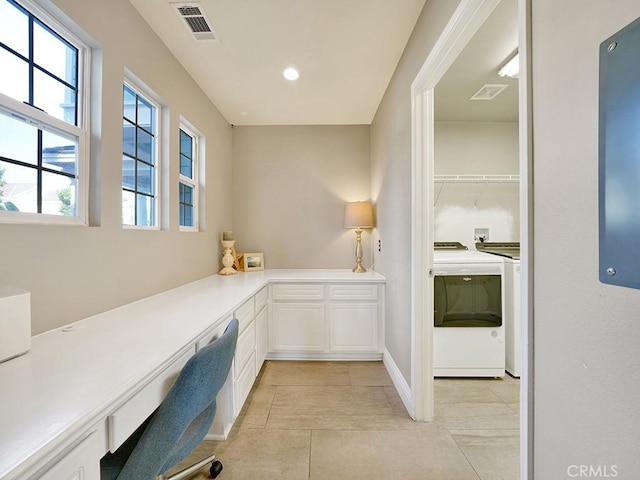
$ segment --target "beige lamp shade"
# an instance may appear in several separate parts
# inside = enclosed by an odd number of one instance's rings
[[[346,204],[345,209],[344,228],[374,228],[372,204],[369,202],[353,202]]]

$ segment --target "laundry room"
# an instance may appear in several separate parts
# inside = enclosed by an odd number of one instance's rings
[[[520,201],[519,182],[518,34],[516,6],[509,2],[501,2],[462,50],[434,89],[434,177],[433,191],[434,213],[434,376],[439,377],[485,377],[502,378],[507,374],[520,377],[519,264]]]
[[[498,469],[510,472],[505,478],[517,478],[519,447],[521,353],[522,349],[520,313],[520,207],[519,82],[517,70],[507,73],[502,70],[512,62],[518,65],[517,3],[501,1],[460,53],[434,89],[433,166],[433,336],[434,416],[437,423],[448,428],[465,429],[485,437],[499,437],[502,448]]]
[[[518,128],[516,103],[515,110],[515,120],[505,117],[503,121],[494,120],[484,121],[477,119],[469,121],[443,121],[435,123],[434,206],[434,241],[457,241],[473,250],[476,242],[519,242],[519,236]],[[517,84],[513,88],[517,94]]]
[[[457,241],[473,250],[475,242],[518,242],[520,229],[519,214],[519,147],[517,50],[518,46],[517,7],[513,2],[501,2],[457,57],[434,89],[435,117],[434,140],[434,241],[439,242]]]

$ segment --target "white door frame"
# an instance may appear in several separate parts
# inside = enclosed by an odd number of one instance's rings
[[[434,88],[451,65],[501,0],[462,0],[411,85],[412,109],[412,270],[411,274],[412,304],[412,366],[411,375],[413,417],[418,421],[432,421],[434,417],[433,348],[433,299],[429,292],[433,292],[433,256],[432,252],[434,215],[433,207],[434,135]],[[531,159],[530,83],[528,66],[530,54],[529,34],[530,0],[519,0],[519,26],[520,78],[519,93],[521,236],[523,243],[521,254],[522,277],[523,361],[523,373],[521,381],[521,479],[532,478],[533,419],[531,377],[532,362],[531,358],[530,313],[532,280],[530,268],[532,237],[532,199],[530,195]]]

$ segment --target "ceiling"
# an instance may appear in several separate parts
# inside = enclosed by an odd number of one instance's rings
[[[516,51],[518,46],[518,1],[501,1],[445,74],[435,88],[435,121],[473,121],[518,122],[518,79],[498,76],[498,71]],[[509,86],[492,100],[471,101],[470,99],[484,84],[505,84]]]
[[[200,7],[210,21],[220,43],[198,43],[192,36],[168,0],[130,0],[175,56],[230,123],[237,125],[354,124],[370,124],[424,4],[424,0],[201,0]],[[297,67],[301,78],[293,82],[283,79],[282,72],[288,66]]]
[[[205,0],[183,3],[166,0],[130,0],[193,78],[232,125],[370,124],[424,4],[426,0]],[[496,75],[498,70],[518,47],[518,2],[502,0],[435,88],[435,121],[518,121],[518,80]],[[218,43],[196,41],[176,13],[174,6],[199,3],[219,39]],[[491,101],[469,101],[470,97],[485,84],[507,84],[507,88]],[[282,72],[289,65],[300,70],[300,78],[293,82],[283,79]]]

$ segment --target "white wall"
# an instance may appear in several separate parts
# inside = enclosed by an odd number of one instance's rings
[[[519,174],[518,153],[518,122],[436,122],[434,128],[435,141],[434,146],[435,159],[434,164],[434,174],[438,175],[449,174],[506,174],[515,175]]]
[[[598,280],[598,114],[599,44],[640,15],[640,3],[636,0],[596,1],[570,0],[537,0],[532,2],[534,200],[535,376],[534,383],[535,431],[534,459],[535,479],[570,479],[570,465],[608,466],[609,478],[631,479],[640,478],[640,457],[637,450],[640,419],[638,404],[640,397],[640,329],[639,325],[640,291],[602,284]],[[615,464],[617,475],[611,474]]]
[[[344,228],[344,207],[347,202],[370,200],[369,126],[285,126],[233,127],[233,226],[239,252],[264,252],[266,268],[352,268],[355,264],[355,232]],[[363,237],[364,255],[363,264],[367,269],[371,266],[372,251],[369,232],[364,232]]]
[[[0,282],[20,286],[32,292],[32,332],[36,334],[211,274],[219,268],[218,233],[231,224],[231,127],[127,0],[87,0],[80,2],[72,0],[55,0],[55,4],[89,35],[96,66],[93,75],[91,178],[93,183],[91,203],[91,227],[30,226],[0,224],[0,236],[3,254],[0,263]],[[168,108],[165,113],[170,137],[165,153],[170,163],[168,184],[171,203],[165,229],[160,231],[123,230],[121,226],[122,89],[126,67],[157,93]],[[189,120],[206,138],[206,188],[204,192],[204,231],[199,233],[179,233],[178,228],[178,131],[180,114]]]
[[[489,232],[486,241],[495,242],[518,242],[520,225],[519,218],[519,186],[517,182],[505,183],[480,182],[476,183],[435,182],[434,189],[435,194],[434,223],[434,241],[438,242],[449,241],[459,241],[470,249],[475,249],[474,233],[476,229],[485,229]]]
[[[408,384],[411,385],[411,211],[411,99],[410,90],[411,84],[459,2],[448,0],[428,0],[425,5],[371,125],[372,196],[377,205],[377,229],[373,233],[374,244],[379,237],[382,244],[382,252],[374,252],[375,267],[387,278],[386,301],[386,348]]]
[[[459,183],[448,181],[436,181],[434,188],[434,241],[459,241],[470,248],[474,248],[474,228],[489,228],[489,241],[512,242],[519,241],[519,186],[517,182],[513,183],[485,182]],[[434,146],[435,158],[434,170],[436,175],[467,175],[471,174],[488,175],[517,175],[519,171],[518,144],[518,123],[510,122],[436,122],[434,130],[435,142]]]

